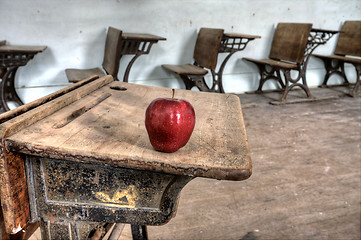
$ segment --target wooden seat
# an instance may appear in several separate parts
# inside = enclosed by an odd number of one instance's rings
[[[298,65],[294,63],[285,62],[271,59],[264,59],[258,60],[254,59],[251,61],[257,64],[266,64],[272,67],[284,68],[289,69],[297,69]],[[248,61],[248,58],[247,59]]]
[[[217,63],[218,54],[222,39],[224,31],[223,29],[201,28],[198,35],[195,47],[193,56],[194,60],[194,64],[174,65],[162,65],[162,67],[179,75],[183,81],[186,87],[186,89],[190,90],[195,86],[201,91],[214,91],[214,89],[211,89],[206,85],[204,77],[210,70],[214,76]]]
[[[322,55],[314,54],[312,55],[322,60],[326,69],[326,73],[323,82],[321,86],[326,86],[329,79],[332,74],[336,74],[342,77],[345,86],[350,84],[345,73],[344,64],[347,63],[351,64],[355,67],[356,71],[356,83],[351,93],[352,96],[354,96],[358,89],[360,84],[361,78],[361,21],[346,21],[343,25],[336,46],[336,48],[333,55]]]
[[[242,58],[257,65],[260,73],[260,83],[257,92],[262,92],[262,88],[265,82],[270,79],[277,80],[284,90],[283,95],[280,100],[281,102],[285,101],[288,93],[295,86],[301,87],[306,93],[309,98],[312,96],[305,82],[305,70],[302,66],[304,62],[305,51],[312,26],[312,24],[304,23],[279,23],[275,31],[269,56],[269,59],[260,59],[260,60],[249,58]],[[291,79],[291,70],[295,70],[299,72],[297,79]],[[282,80],[281,73],[283,73],[284,77],[284,81]],[[302,79],[303,83],[297,83]]]
[[[162,66],[172,71],[177,74],[182,75],[199,75],[203,76],[207,74],[208,72],[207,70],[201,67],[190,64],[187,64],[183,65],[164,65]]]
[[[119,68],[120,54],[120,47],[122,31],[109,26],[106,40],[104,54],[103,62],[102,66],[105,70],[105,74],[101,68],[83,69],[66,69],[65,71],[69,82],[75,83],[87,78],[92,77],[90,76],[96,75],[100,77],[106,75],[112,75],[114,79],[118,79],[117,76]]]

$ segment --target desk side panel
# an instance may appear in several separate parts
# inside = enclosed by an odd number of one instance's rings
[[[29,200],[23,155],[16,152],[9,152],[4,145],[7,137],[38,121],[69,104],[77,100],[110,82],[113,81],[113,77],[107,76],[85,85],[74,90],[70,87],[62,90],[66,94],[57,96],[49,95],[51,101],[47,102],[45,98],[38,102],[34,103],[34,107],[32,102],[21,107],[0,115],[0,134],[2,142],[0,146],[0,189],[1,203],[5,224],[5,228],[8,233],[15,233],[23,229],[30,220]],[[22,111],[23,107],[26,111]],[[73,90],[69,92],[68,90]]]
[[[5,153],[3,148],[1,146],[0,153],[1,151],[0,168],[1,199],[1,202],[6,232],[11,233],[16,233],[20,231],[30,220],[29,199],[26,181],[25,169],[23,156],[19,154],[9,153]]]

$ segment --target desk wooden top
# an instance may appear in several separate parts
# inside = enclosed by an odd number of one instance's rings
[[[131,84],[112,80],[110,75],[90,83],[92,84],[109,79],[105,85],[92,92],[87,84],[53,101],[41,106],[42,111],[51,109],[62,102],[62,98],[67,99],[81,91],[89,91],[88,95],[50,114],[44,118],[6,138],[6,147],[9,151],[67,160],[114,165],[129,168],[155,171],[181,175],[189,175],[197,177],[205,177],[228,180],[243,180],[249,177],[252,169],[250,156],[239,98],[235,95],[199,92],[186,90],[175,90],[175,97],[188,100],[194,107],[196,114],[196,123],[194,131],[187,145],[174,153],[163,153],[154,150],[149,141],[144,122],[146,108],[153,99],[160,97],[171,97],[172,89]]]
[[[14,45],[0,45],[0,53],[38,53],[43,51],[48,47],[44,46],[32,46]]]
[[[136,40],[153,41],[165,40],[167,39],[159,36],[158,36],[150,34],[146,34],[142,33],[143,34],[133,33],[122,33],[122,34],[121,38],[127,40]]]
[[[237,33],[224,33],[224,35],[223,33],[224,37],[233,38],[240,38],[255,39],[261,38],[261,36],[256,35],[252,35]]]

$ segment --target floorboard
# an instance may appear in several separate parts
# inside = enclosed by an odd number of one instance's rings
[[[352,98],[342,94],[348,90],[344,88],[328,89],[311,89],[316,98],[338,97],[333,100],[272,106],[268,102],[278,98],[280,93],[254,94],[240,94],[253,164],[253,174],[250,179],[241,182],[221,181],[198,178],[189,183],[182,192],[178,209],[177,216],[166,225],[148,228],[150,239],[225,239],[246,240],[281,239],[360,239],[361,161],[361,97]],[[303,94],[295,90],[295,94]]]

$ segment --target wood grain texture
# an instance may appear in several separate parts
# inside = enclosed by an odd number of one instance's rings
[[[25,168],[23,159],[21,154],[16,154],[8,152],[2,148],[0,148],[0,173],[1,195],[1,200],[5,229],[6,233],[18,233],[27,223],[30,219],[29,203],[27,190]]]
[[[75,69],[73,68],[65,69],[65,71],[68,81],[72,83],[76,83],[81,81],[86,78],[88,78],[95,75],[99,77],[101,77],[105,75],[102,69],[97,67],[98,68],[86,69]]]
[[[346,21],[343,26],[340,33],[337,43],[335,51],[335,54],[340,55],[349,55],[354,56],[361,57],[361,21]]]
[[[122,31],[112,27],[108,27],[108,31],[106,40],[105,45],[104,56],[102,65],[105,70],[107,74],[112,75],[115,79],[117,76],[119,68],[120,56],[120,51],[121,39]]]
[[[52,100],[63,95],[80,87],[98,78],[98,76],[92,76],[79,82],[68,87],[55,92],[24,105],[22,105],[10,111],[1,114],[0,117],[0,123],[3,123],[13,118],[39,106]]]
[[[122,39],[129,40],[144,40],[151,41],[166,40],[166,38],[150,34],[140,33],[123,33],[122,35]]]
[[[274,60],[270,59],[258,59],[246,58],[242,58],[245,60],[256,63],[256,64],[267,65],[277,68],[288,69],[297,69],[298,67],[298,65],[291,63],[279,61]]]
[[[361,64],[361,60],[360,58],[348,57],[337,55],[325,55],[313,54],[311,55],[322,59],[329,60],[336,60],[341,61],[347,63],[357,64]]]
[[[31,46],[13,45],[1,45],[0,43],[0,53],[6,53],[10,52],[14,53],[18,52],[23,53],[36,53],[44,51],[47,47],[45,46]]]
[[[213,70],[215,70],[217,64],[218,54],[222,39],[224,31],[223,29],[201,28],[198,34],[193,57],[196,63],[203,67]]]
[[[137,85],[121,82],[113,82],[61,109],[6,139],[6,147],[12,151],[19,151],[23,153],[54,158],[114,165],[128,168],[148,170],[175,174],[233,180],[242,180],[250,177],[252,168],[239,98],[234,95],[196,92],[184,90],[176,90],[175,97],[188,100],[194,107],[196,114],[196,126],[188,144],[177,152],[171,154],[158,152],[153,149],[148,138],[144,122],[146,108],[152,100],[158,97],[171,97],[172,89]],[[78,116],[62,127],[54,127],[74,114]],[[110,94],[111,96],[102,98],[102,97]]]
[[[31,103],[25,105],[18,109],[0,115],[2,122],[0,126],[0,132],[2,144],[0,146],[0,184],[1,202],[5,225],[6,232],[13,233],[20,231],[26,225],[30,218],[28,194],[23,155],[15,152],[8,151],[5,146],[6,138],[11,135],[34,123],[71,103],[79,99],[107,83],[114,80],[111,76],[107,76],[98,80],[89,83],[86,88],[81,87],[83,83],[61,90],[55,93]],[[85,80],[84,83],[87,83],[91,80]]]
[[[177,65],[168,65],[166,64],[161,66],[180,75],[199,75],[201,76],[207,74],[208,72],[207,70],[201,67],[196,66],[191,64]]]
[[[282,60],[290,62],[295,63],[301,64],[303,60],[305,50],[308,39],[312,26],[312,24],[296,23],[279,23],[275,31],[272,43],[271,52],[270,50],[269,58],[277,60]]]
[[[224,37],[237,38],[242,38],[257,39],[258,39],[262,37],[258,35],[253,35],[238,33],[224,33],[224,35],[223,33]]]

